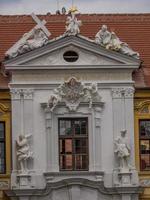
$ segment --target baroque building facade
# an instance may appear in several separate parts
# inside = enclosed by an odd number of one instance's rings
[[[148,170],[149,160],[148,139],[149,121],[149,89],[144,85],[146,90],[139,88],[139,81],[143,80],[139,68],[141,65],[140,55],[132,49],[104,24],[95,33],[95,38],[82,34],[84,25],[84,15],[79,16],[80,21],[73,12],[66,20],[66,29],[60,34],[53,38],[53,27],[49,28],[45,21],[32,14],[32,18],[37,24],[31,27],[26,34],[17,41],[5,54],[5,60],[2,65],[11,78],[9,85],[11,97],[12,127],[12,165],[10,189],[6,191],[7,197],[23,199],[78,199],[111,199],[121,200],[149,199],[149,174]],[[8,123],[8,132],[7,145],[8,173],[10,173],[10,134],[10,127]],[[10,121],[10,109],[8,109],[8,118]],[[59,20],[67,16],[57,16]],[[141,187],[146,187],[143,195]],[[136,82],[136,89],[132,76]]]

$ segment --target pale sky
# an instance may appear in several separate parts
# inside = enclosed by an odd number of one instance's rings
[[[150,0],[0,0],[0,15],[7,14],[29,14],[33,12],[37,14],[45,14],[49,12],[54,14],[57,9],[58,5],[57,6],[57,1],[59,1],[59,6],[60,10],[64,5],[68,11],[72,4],[72,1],[74,1],[74,5],[76,5],[78,9],[81,13],[150,13]]]

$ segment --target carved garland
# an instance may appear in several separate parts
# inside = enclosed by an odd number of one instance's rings
[[[81,101],[82,102],[88,102],[89,106],[89,108],[91,108],[94,101],[99,102],[101,102],[101,98],[99,94],[98,95],[97,85],[94,83],[89,86],[86,86],[75,78],[76,77],[72,77],[67,81],[65,82],[61,85],[58,88],[54,89],[53,93],[50,97],[49,101],[48,102],[48,108],[49,106],[52,112],[58,104],[58,103],[63,102],[65,102],[66,105],[70,111],[76,111]]]

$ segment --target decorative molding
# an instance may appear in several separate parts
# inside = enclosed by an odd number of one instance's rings
[[[96,35],[95,38],[95,42],[100,45],[106,48],[107,49],[113,50],[129,56],[136,57],[134,58],[139,59],[139,53],[138,53],[134,51],[129,47],[127,43],[121,41],[114,32],[110,32],[107,30],[107,26],[106,25],[102,25],[101,29],[99,31]]]
[[[10,111],[9,107],[8,107],[5,105],[1,103],[0,104],[0,113],[2,114]]]
[[[10,90],[12,100],[19,100],[21,97],[22,93],[22,89],[12,88]]]
[[[135,89],[130,87],[131,88],[112,88],[112,96],[114,99],[117,98],[123,98],[121,97],[128,98],[133,98],[134,96]]]
[[[64,101],[66,105],[70,111],[76,111],[79,105],[82,101],[84,102],[88,102],[89,106],[89,108],[92,108],[92,105],[94,101],[99,102],[101,102],[101,98],[98,92],[97,88],[97,84],[90,84],[90,86],[86,86],[75,78],[76,77],[72,77],[67,81],[65,82],[57,88],[55,89],[54,90],[53,94],[51,95],[49,100],[48,103],[48,108],[49,106],[52,112],[58,104],[59,103]]]
[[[33,98],[33,94],[34,90],[32,89],[23,89],[24,100],[25,99],[32,100]]]
[[[150,100],[145,100],[143,101],[136,101],[134,107],[135,111],[143,114],[150,114]]]
[[[125,98],[133,98],[134,96],[135,89],[133,88],[126,88],[125,91]]]
[[[77,186],[82,187],[86,187],[92,189],[97,190],[100,194],[105,195],[105,198],[109,199],[109,197],[112,198],[112,195],[119,195],[124,193],[127,194],[138,195],[138,194],[143,192],[143,190],[138,185],[130,187],[132,186],[123,187],[125,186],[119,187],[106,187],[105,188],[104,183],[102,180],[98,181],[99,180],[95,181],[89,180],[85,178],[69,178],[67,179],[55,182],[47,183],[46,188],[44,189],[32,189],[21,190],[15,189],[11,190],[7,190],[6,193],[8,197],[17,197],[22,196],[27,197],[39,197],[48,196],[53,192],[51,191],[58,190],[64,188],[72,187]],[[104,198],[104,197],[102,198],[103,200]]]
[[[103,109],[101,108],[95,108],[95,126],[96,128],[100,128],[101,126],[101,113]]]

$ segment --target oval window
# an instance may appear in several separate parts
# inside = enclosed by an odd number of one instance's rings
[[[68,51],[64,53],[63,56],[64,60],[68,62],[73,62],[77,61],[79,57],[77,53],[73,51]]]

